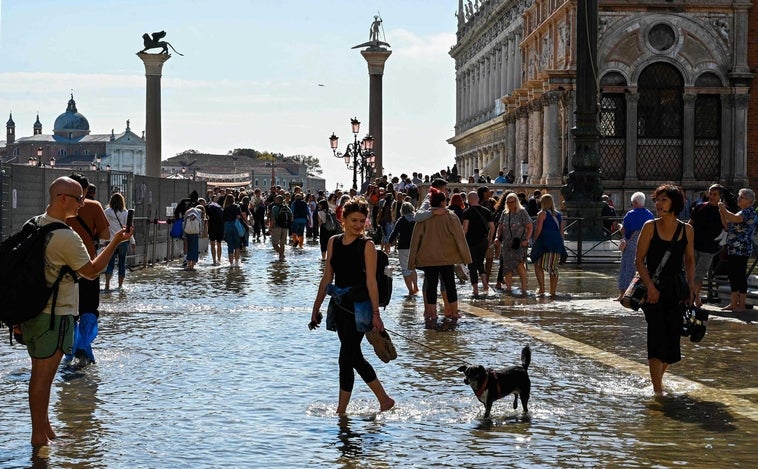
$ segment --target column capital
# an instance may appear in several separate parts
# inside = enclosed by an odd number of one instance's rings
[[[160,53],[156,54],[140,53],[135,54],[142,60],[145,67],[145,72],[146,76],[162,76],[162,70],[163,64],[172,56],[169,54],[164,54]]]
[[[365,50],[361,50],[361,54],[367,62],[369,71],[369,75],[383,75],[384,67],[386,61],[392,53],[392,51],[384,49],[385,50],[372,50],[369,49]]]

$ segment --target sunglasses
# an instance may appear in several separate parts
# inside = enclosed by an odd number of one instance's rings
[[[74,199],[77,200],[78,203],[82,203],[85,198],[84,196],[76,196],[68,194],[62,193],[56,195],[61,195],[65,197],[69,197]]]

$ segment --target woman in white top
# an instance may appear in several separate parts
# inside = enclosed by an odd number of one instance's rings
[[[125,227],[128,213],[125,207],[124,199],[121,193],[114,193],[109,202],[109,206],[105,211],[107,221],[108,219],[111,238]],[[110,260],[106,269],[106,278],[105,291],[110,290],[110,282],[114,269],[116,257],[118,257],[119,264],[118,271],[118,289],[122,287],[126,271],[126,258],[129,242],[126,241],[119,244]]]

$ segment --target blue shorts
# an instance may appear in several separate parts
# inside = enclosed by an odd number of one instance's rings
[[[290,233],[296,234],[298,236],[303,236],[307,222],[307,219],[294,219],[291,224]]]

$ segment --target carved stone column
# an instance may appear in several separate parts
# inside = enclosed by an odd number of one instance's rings
[[[746,138],[747,136],[747,108],[749,101],[748,88],[739,87],[736,91],[734,98],[734,155],[734,178],[732,182],[735,188],[740,187],[746,187],[748,183],[747,172]]]
[[[528,130],[529,134],[528,143],[529,146],[528,151],[530,166],[530,178],[533,183],[544,184],[544,175],[542,135],[543,129],[543,116],[541,100],[530,102],[529,107]]]
[[[640,96],[636,91],[625,94],[626,102],[626,146],[625,150],[626,168],[626,175],[624,180],[626,184],[633,184],[638,181],[637,170],[637,130],[638,108],[638,103]]]
[[[734,146],[732,139],[733,115],[733,95],[721,94],[722,121],[721,140],[721,145],[720,149],[721,153],[721,177],[719,182],[726,185],[729,185],[734,173],[733,168],[732,150]]]
[[[559,140],[559,134],[561,127],[559,120],[558,105],[562,93],[558,91],[553,91],[544,94],[543,130],[542,134],[543,138],[543,179],[546,185],[560,184],[562,181],[561,166],[561,158]]]
[[[170,58],[171,54],[160,54],[137,53],[138,57],[142,60],[145,68],[146,84],[146,155],[145,176],[160,177],[161,171],[162,149],[161,114],[161,81],[163,64]]]
[[[683,96],[683,121],[682,176],[682,185],[686,188],[691,188],[694,182],[694,137],[695,103],[697,96],[693,94],[685,93]]]
[[[533,161],[529,159],[529,147],[528,143],[529,135],[529,126],[528,124],[529,114],[525,106],[516,111],[516,120],[515,143],[517,158],[520,161],[528,161],[529,167],[529,176],[526,183],[532,183],[532,181],[537,181],[534,178]]]

